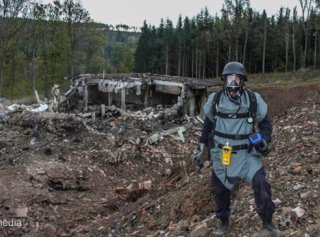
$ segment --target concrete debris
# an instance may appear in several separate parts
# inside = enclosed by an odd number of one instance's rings
[[[305,187],[303,184],[297,184],[293,186],[293,190],[297,190],[301,189]]]
[[[29,109],[34,109],[30,106],[22,105],[14,104],[12,105],[11,105],[7,107],[9,110],[14,112],[15,111],[20,110],[18,109],[24,110],[28,108]]]
[[[21,217],[19,218],[26,217],[27,217],[28,211],[29,210],[28,207],[20,207],[22,208],[17,208],[14,210],[15,214],[15,217]]]
[[[185,137],[184,139],[183,132],[184,132],[193,125],[189,123],[184,126],[181,126],[177,127],[164,131],[160,131],[154,134],[147,139],[147,141],[146,145],[149,144],[151,145],[160,141],[166,136],[170,135],[173,138],[178,141],[185,142]],[[173,135],[174,133],[178,133],[178,136]]]
[[[278,198],[277,198],[274,200],[273,201],[276,207],[279,207],[281,204],[282,203],[280,199]]]
[[[302,199],[305,199],[311,196],[312,194],[312,192],[310,191],[306,191],[308,192],[301,193],[300,196]]]
[[[295,222],[300,218],[304,216],[306,212],[304,209],[299,206],[295,208],[287,207],[285,207],[281,208],[282,213],[281,218],[280,224],[283,226],[288,226]]]
[[[21,104],[14,104],[9,106],[6,108],[12,112],[14,112],[18,110],[25,110],[33,112],[43,112],[47,110],[48,110],[48,105],[46,104],[42,104],[31,106],[29,106]]]
[[[281,218],[280,222],[280,225],[284,227],[288,226],[292,224],[292,208],[288,207],[285,207],[281,208],[281,210],[282,213],[280,217]]]
[[[176,227],[176,231],[186,231],[188,228],[189,230],[190,224],[188,220],[181,220],[177,223]]]
[[[148,192],[150,191],[152,185],[152,181],[150,179],[149,181],[145,181],[136,185],[133,183],[131,184],[127,187],[126,188],[122,187],[117,187],[115,191],[115,193],[119,195],[122,199],[132,202],[135,202],[142,197]]]
[[[305,210],[304,209],[300,207],[297,207],[291,210],[296,214],[298,218],[300,218],[305,214]]]
[[[149,191],[151,189],[152,185],[152,181],[150,180],[146,181],[145,181],[141,183],[139,183],[139,189],[144,189]]]
[[[4,119],[8,118],[9,114],[11,111],[6,107],[6,103],[4,98],[0,98],[0,119],[4,120]]]
[[[60,103],[62,103],[66,101],[66,96],[62,95],[61,96],[60,86],[55,84],[52,88],[51,90],[51,94],[53,98],[53,99],[49,107],[50,107],[50,111],[54,112],[58,112],[59,111],[59,107]]]
[[[32,145],[36,144],[37,140],[38,139],[34,136],[32,136],[30,140],[30,144]]]
[[[43,231],[45,235],[50,236],[55,236],[56,234],[57,228],[53,225],[49,223],[46,223],[44,226],[44,231]]]
[[[48,109],[48,105],[46,104],[40,104],[40,106],[36,108],[29,110],[32,112],[43,112],[47,110]]]
[[[188,236],[189,237],[200,237],[207,236],[210,230],[209,229],[206,223],[202,224],[198,226],[193,230],[191,232]]]

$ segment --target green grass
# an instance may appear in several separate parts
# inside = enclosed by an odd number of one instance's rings
[[[248,85],[259,85],[263,86],[284,85],[310,84],[315,83],[320,83],[320,70],[301,69],[294,72],[286,72],[288,73],[282,72],[275,73],[255,74],[250,74],[248,77]]]
[[[35,98],[32,86],[32,81],[24,79],[17,80],[12,88],[10,84],[8,83],[4,84],[3,91],[3,97],[7,99],[7,101],[11,102],[12,103],[15,101],[31,101],[35,102]],[[59,79],[61,80],[50,81],[49,84],[48,92],[49,96],[51,96],[51,92],[50,94],[51,89],[54,84],[59,84],[62,91],[63,92],[67,91],[70,85],[70,81],[69,80]],[[44,87],[44,81],[42,80],[36,80],[36,84],[35,86],[37,90],[41,100],[43,100],[45,96],[44,97],[45,92]]]
[[[320,70],[301,69],[294,72],[282,72],[259,74],[248,74],[248,82],[246,83],[249,88],[271,87],[281,87],[303,85],[320,85]],[[24,78],[17,78],[17,81],[14,86],[12,91],[10,84],[7,80],[4,84],[3,93],[3,97],[10,101],[18,99],[30,98],[34,97],[32,89],[32,81]],[[51,86],[54,84],[59,84],[61,87],[61,91],[64,92],[69,89],[70,81],[61,78],[50,82],[49,91],[50,95]],[[42,100],[44,97],[44,83],[43,79],[36,79],[36,87]]]

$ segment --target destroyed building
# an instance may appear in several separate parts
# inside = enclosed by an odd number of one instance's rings
[[[94,106],[101,105],[101,112],[105,113],[105,107],[116,106],[122,113],[143,110],[149,107],[156,107],[164,113],[168,115],[183,115],[194,116],[200,114],[209,93],[220,85],[211,79],[194,79],[190,78],[147,74],[113,74],[103,75],[81,74],[71,78],[72,84],[71,88],[62,99],[59,90],[53,89],[53,94],[58,105],[58,111],[73,110],[80,112],[90,112],[90,106]]]

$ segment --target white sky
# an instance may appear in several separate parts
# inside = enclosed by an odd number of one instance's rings
[[[173,21],[175,26],[180,13],[184,19],[185,15],[191,18],[199,13],[201,9],[207,7],[211,15],[219,14],[223,4],[224,0],[80,0],[84,8],[88,10],[92,19],[97,22],[114,25],[123,24],[130,26],[137,26],[139,29],[142,25],[144,20],[146,20],[148,24],[159,26],[161,18],[165,19],[168,18]],[[260,12],[264,9],[266,10],[268,15],[275,14],[279,11],[280,7],[288,7],[291,9],[296,5],[298,10],[300,9],[299,0],[250,0],[251,6],[254,10]],[[53,0],[42,0],[43,3],[53,2]]]

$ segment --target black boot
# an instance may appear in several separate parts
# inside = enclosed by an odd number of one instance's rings
[[[222,221],[219,227],[213,231],[213,235],[216,236],[222,236],[226,234],[229,230],[229,222],[228,220],[226,221]]]
[[[263,223],[263,229],[269,232],[272,237],[283,237],[284,235],[272,222],[270,223]]]

